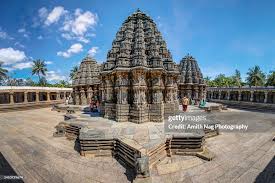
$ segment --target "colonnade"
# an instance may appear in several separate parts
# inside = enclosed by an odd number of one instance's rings
[[[32,104],[44,102],[49,103],[53,101],[63,101],[71,95],[71,88],[61,88],[41,87],[23,87],[5,86],[1,86],[0,89],[0,105],[6,105],[27,104]]]
[[[239,87],[241,88],[233,87],[229,88],[217,87],[211,87],[207,88],[207,99],[212,100],[221,100],[236,101],[240,101],[258,103],[264,103],[275,104],[275,87]]]

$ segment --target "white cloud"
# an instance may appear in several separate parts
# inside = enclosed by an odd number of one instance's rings
[[[45,64],[49,65],[53,63],[52,61],[46,61]]]
[[[99,48],[97,47],[92,47],[88,52],[89,55],[93,57],[93,55],[94,57],[97,52]]]
[[[24,60],[28,59],[27,58],[25,54],[24,51],[16,50],[10,47],[8,48],[1,48],[0,51],[0,62],[3,62],[3,65],[9,65],[24,61]]]
[[[55,71],[48,71],[46,74],[46,79],[49,81],[55,81],[66,80],[66,77]]]
[[[53,9],[48,15],[44,23],[48,26],[53,23],[58,22],[58,21],[62,15],[63,15],[68,11],[64,10],[65,9],[61,6],[56,6],[58,7],[54,7]],[[44,11],[42,14],[43,16]]]
[[[21,28],[17,30],[19,31],[17,32],[21,33],[25,33],[26,32],[25,28]]]
[[[12,37],[8,35],[9,34],[5,32],[5,30],[4,32],[0,26],[0,39],[11,39],[11,40],[15,38],[12,38]]]
[[[24,48],[26,47],[19,42],[15,42],[15,44],[13,45],[23,48]]]
[[[31,68],[33,66],[33,62],[21,62],[23,63],[18,63],[14,64],[11,68],[16,69],[23,70],[21,69]]]
[[[40,35],[36,38],[39,40],[42,40],[43,38],[44,37]]]
[[[65,39],[70,40],[75,39],[82,42],[87,43],[90,41],[86,38],[84,38],[90,35],[86,35],[89,29],[93,29],[96,25],[98,21],[98,17],[97,14],[95,14],[89,11],[84,12],[80,9],[76,9],[74,15],[72,16],[67,16],[63,26],[61,30],[65,32],[62,35]]]
[[[43,7],[39,9],[38,12],[40,18],[45,19],[48,15],[48,10],[44,7]]]
[[[24,36],[22,37],[29,38],[29,36],[30,32],[29,32],[24,28],[20,28],[19,30],[18,28],[18,33],[22,34]]]
[[[62,56],[66,58],[68,58],[72,56],[72,55],[83,51],[83,47],[80,43],[76,43],[72,45],[71,46],[67,51],[63,52],[61,51],[57,52],[58,57],[59,56]]]

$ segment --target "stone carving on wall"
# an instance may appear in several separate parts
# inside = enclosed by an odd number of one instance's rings
[[[179,67],[180,75],[181,73],[179,84],[179,90],[184,92],[180,92],[180,98],[185,97],[181,94],[183,93],[187,93],[188,97],[195,99],[196,100],[202,99],[206,96],[202,94],[206,91],[206,85],[204,81],[203,76],[198,65],[196,60],[189,54],[183,58],[180,62]],[[198,90],[202,91],[204,92],[198,92]]]
[[[174,80],[168,82],[172,83],[168,86],[176,91],[177,91],[177,85],[173,85],[174,81],[178,78],[179,73],[173,61],[170,53],[166,46],[166,44],[152,19],[149,16],[138,10],[127,18],[117,33],[110,50],[107,55],[107,60],[103,65],[103,71],[100,77],[106,81],[106,85],[102,85],[102,96],[105,92],[107,98],[108,104],[104,106],[104,114],[107,118],[111,116],[118,121],[128,119],[133,122],[139,123],[152,120],[157,121],[163,120],[163,107],[162,102],[164,102],[163,95],[162,93],[166,93],[167,83],[163,83],[168,75]],[[169,97],[170,103],[176,102],[174,101],[172,92]],[[129,104],[129,108],[127,110],[126,106],[118,106],[121,104]],[[150,113],[154,113],[154,119],[149,119]],[[148,107],[150,105],[154,105],[151,112]],[[125,118],[125,114],[129,112],[130,117]],[[116,109],[113,108],[111,104],[117,105]],[[112,100],[111,96],[114,96],[116,100]],[[166,65],[170,67],[162,67]]]
[[[101,82],[100,80],[99,73],[101,69],[101,66],[97,64],[97,62],[92,58],[88,56],[83,59],[75,76],[73,79],[72,85],[74,90],[73,97],[74,95],[74,103],[80,105],[88,105],[92,99],[92,98],[96,97],[95,98],[99,99],[99,87]],[[97,94],[95,95],[97,96],[93,96],[93,93]],[[76,91],[81,90],[81,93]]]

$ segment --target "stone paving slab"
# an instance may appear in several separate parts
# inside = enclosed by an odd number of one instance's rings
[[[56,138],[52,137],[55,125],[64,119],[63,113],[51,112],[49,108],[38,109],[25,111],[18,111],[0,114],[0,151],[14,169],[18,175],[23,175],[25,182],[96,182],[132,182],[127,177],[125,168],[116,161],[110,157],[91,158],[81,157],[78,152],[73,150],[74,145],[74,141],[68,141],[64,138]],[[247,120],[247,116],[250,116],[249,123],[265,126],[269,129],[262,133],[222,133],[218,136],[212,138],[206,139],[206,145],[216,156],[212,161],[208,162],[195,157],[174,157],[164,161],[157,166],[163,167],[167,166],[168,168],[160,168],[160,175],[156,167],[152,170],[151,179],[152,183],[183,182],[231,182],[253,182],[266,168],[274,158],[275,152],[275,142],[271,140],[274,136],[275,127],[269,124],[275,124],[275,115],[235,110],[227,110],[229,111],[220,113],[215,117],[222,122],[231,122],[235,120]],[[112,130],[113,135],[119,135],[123,133],[126,139],[130,139],[139,146],[145,146],[143,141],[135,141],[139,139],[158,144],[153,141],[164,137],[158,134],[164,134],[162,124],[157,124],[151,123],[145,124],[141,124],[140,128],[146,132],[139,132],[140,135],[149,134],[147,138],[141,138],[136,135],[135,124],[118,123],[98,117],[92,117],[91,128],[101,128],[107,130]],[[181,165],[170,165],[173,168],[169,169],[169,164],[178,162],[189,162],[187,166]],[[75,113],[85,120],[87,115]],[[194,109],[197,113],[200,110]]]

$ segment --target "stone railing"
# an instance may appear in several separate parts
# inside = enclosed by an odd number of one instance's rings
[[[72,89],[70,88],[45,87],[40,87],[20,86],[0,86],[0,110],[15,108],[29,107],[34,106],[45,106],[53,104],[62,103],[64,103],[66,99],[70,97],[71,95]]]

